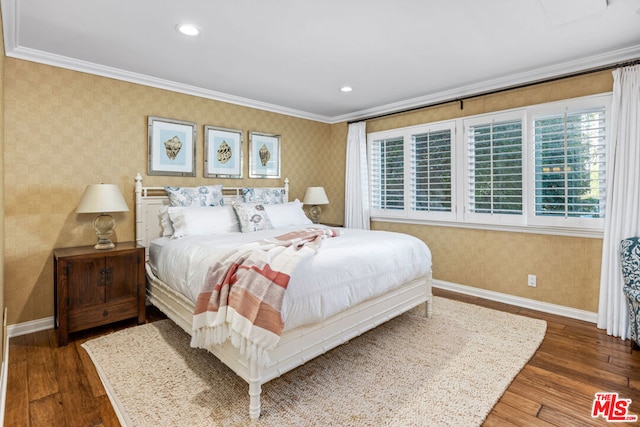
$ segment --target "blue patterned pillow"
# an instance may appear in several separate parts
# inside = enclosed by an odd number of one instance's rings
[[[270,220],[262,204],[250,203],[234,203],[233,206],[241,226],[242,233],[264,230],[268,230],[273,228]]]
[[[193,187],[173,187],[167,186],[165,189],[168,195],[170,206],[175,207],[209,206],[223,206],[222,184],[218,185]]]
[[[250,203],[273,204],[277,204],[284,203],[285,190],[282,188],[242,188],[242,195],[244,202]]]

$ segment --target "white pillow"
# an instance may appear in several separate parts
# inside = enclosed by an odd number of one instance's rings
[[[272,224],[273,228],[280,228],[295,225],[310,225],[314,223],[306,216],[302,208],[303,204],[297,199],[293,202],[278,204],[267,204],[263,205],[266,212]]]
[[[207,235],[219,233],[223,233],[240,232],[240,227],[239,222],[232,206],[228,205],[214,207],[191,207],[187,208],[179,207],[171,207],[167,209],[174,229],[173,238],[178,238],[190,235]]]

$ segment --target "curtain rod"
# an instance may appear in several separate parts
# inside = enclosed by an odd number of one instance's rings
[[[634,59],[623,62],[611,64],[604,66],[573,73],[530,82],[506,87],[455,98],[396,111],[367,117],[346,122],[349,124],[382,118],[395,115],[402,114],[455,102],[460,103],[461,110],[463,109],[465,100],[471,99],[483,96],[491,95],[508,91],[537,85],[590,74],[622,67],[631,66],[640,64],[640,58]]]

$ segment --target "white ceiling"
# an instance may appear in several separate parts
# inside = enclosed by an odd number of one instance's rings
[[[1,0],[6,55],[167,89],[331,123],[383,113],[615,63],[640,57],[640,0],[314,0]],[[202,29],[201,35],[191,39],[174,31],[177,23],[190,22]],[[351,94],[338,91],[343,84],[353,86]]]

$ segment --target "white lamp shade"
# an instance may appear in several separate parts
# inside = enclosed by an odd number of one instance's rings
[[[118,212],[124,212],[129,210],[122,194],[118,186],[114,184],[93,184],[87,186],[75,213],[95,213]]]
[[[329,204],[329,200],[323,187],[308,187],[303,200],[303,204],[308,205],[318,205]]]

